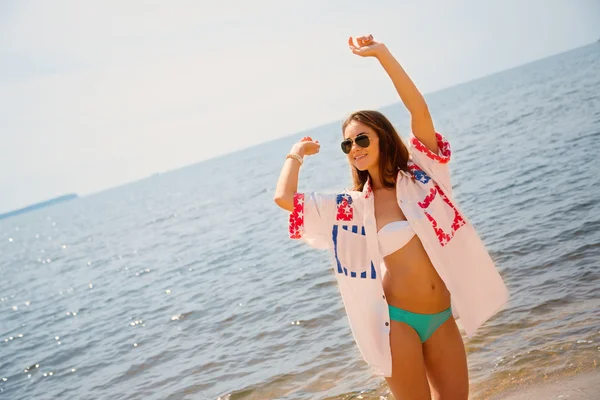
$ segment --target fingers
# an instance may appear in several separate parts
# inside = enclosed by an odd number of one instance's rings
[[[352,37],[350,37],[348,42],[350,50],[352,51],[352,53],[357,55],[361,55],[362,49],[360,44],[360,42],[358,47],[355,45]]]
[[[354,45],[354,41],[352,37],[350,36],[348,40],[348,44],[350,49],[354,52],[357,50],[356,46]]]
[[[359,56],[363,49],[363,48],[368,46],[372,44],[373,40],[373,35],[369,34],[370,35],[362,36],[358,37],[356,40],[358,47],[354,44],[354,39],[350,36],[348,40],[348,44],[351,51],[355,54],[359,54]]]
[[[357,42],[359,46],[368,46],[373,40],[373,35],[369,34],[370,35],[361,36],[357,38]]]
[[[313,140],[310,136],[306,136],[304,137],[299,141],[302,142],[313,141],[318,144],[320,142],[317,140]]]

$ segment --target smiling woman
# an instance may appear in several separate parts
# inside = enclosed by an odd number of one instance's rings
[[[305,157],[319,153],[320,143],[307,136],[295,144],[285,160],[274,195],[275,203],[289,212],[289,233],[291,239],[302,239],[315,248],[328,248],[334,256],[334,270],[355,340],[365,360],[385,379],[396,398],[429,399],[468,399],[469,381],[465,348],[455,319],[460,318],[467,335],[471,336],[508,301],[508,291],[478,234],[453,199],[448,163],[451,157],[449,141],[435,129],[424,98],[398,62],[384,45],[369,35],[348,42],[350,50],[358,56],[376,58],[387,73],[411,116],[411,135],[406,146],[390,121],[378,111],[364,110],[351,113],[342,125],[341,149],[346,155],[353,174],[354,188],[340,193],[297,193],[299,171]]]
[[[342,143],[342,151],[348,155],[350,165],[354,167],[352,172],[355,185],[354,190],[362,191],[369,176],[369,170],[373,173],[381,173],[381,182],[384,187],[391,188],[395,186],[398,171],[409,172],[408,166],[409,152],[392,125],[388,119],[379,112],[367,110],[353,112],[342,124],[342,130],[346,136]],[[382,148],[390,151],[369,151]],[[356,143],[357,147],[351,144]]]

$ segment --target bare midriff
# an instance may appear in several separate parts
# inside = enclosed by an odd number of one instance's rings
[[[447,309],[450,305],[450,294],[431,262],[419,238],[415,235],[404,247],[384,258],[386,270],[383,276],[383,288],[388,304],[416,313],[436,313]]]
[[[383,276],[383,288],[388,304],[411,312],[428,314],[440,312],[450,307],[450,293],[431,262],[418,236],[416,234],[406,245],[384,258],[386,270]],[[393,221],[406,220],[396,201],[395,191],[382,190],[375,193],[375,212],[377,230]]]

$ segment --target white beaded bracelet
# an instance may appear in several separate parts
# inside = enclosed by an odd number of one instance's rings
[[[303,158],[297,154],[293,154],[291,153],[286,156],[286,159],[291,158],[292,158],[298,161],[300,164],[301,166],[303,163]]]

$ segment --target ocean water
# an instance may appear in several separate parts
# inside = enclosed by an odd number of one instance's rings
[[[300,190],[338,190],[350,185],[350,170],[339,148],[340,121],[312,130],[76,200],[0,221],[0,399],[392,399],[386,386],[365,364],[352,339],[328,254],[287,238],[287,213],[277,208],[271,199],[280,168],[291,144],[308,133],[322,142],[321,154],[307,159],[301,173]],[[456,200],[480,232],[511,292],[511,302],[467,341],[472,399],[482,399],[509,389],[557,376],[596,371],[600,352],[600,181],[597,150],[600,139],[600,44],[594,44],[426,96],[438,130],[449,138],[453,147],[452,176]],[[409,119],[400,103],[383,109],[406,139]]]

